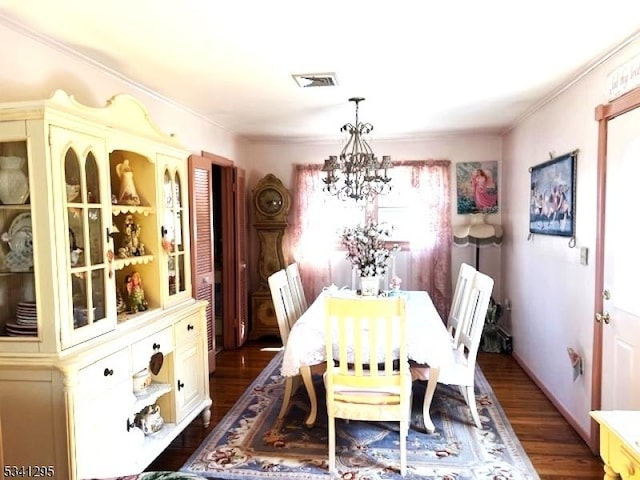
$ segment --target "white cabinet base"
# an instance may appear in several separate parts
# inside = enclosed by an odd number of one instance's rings
[[[57,477],[73,480],[140,474],[198,415],[202,415],[203,428],[209,425],[211,402],[205,352],[205,303],[193,301],[161,313],[161,318],[151,318],[127,334],[110,334],[91,348],[63,358],[48,358],[12,359],[0,357],[0,389],[3,401],[0,407],[4,462],[8,465],[44,465],[53,467]],[[154,384],[147,395],[138,397],[133,394],[133,377],[141,363],[140,351],[150,339],[163,352],[164,360],[161,370],[153,378]],[[162,430],[146,437],[135,425],[135,414],[146,406],[158,404],[165,423]],[[179,330],[187,323],[196,327],[194,335],[184,336]]]

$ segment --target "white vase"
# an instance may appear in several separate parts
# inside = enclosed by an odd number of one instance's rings
[[[380,281],[380,277],[376,276],[364,276],[360,278],[360,292],[362,296],[377,296],[379,292]]]
[[[27,175],[24,173],[23,168],[25,162],[24,158],[16,156],[0,156],[0,201],[4,204],[24,204],[29,196],[29,184]]]

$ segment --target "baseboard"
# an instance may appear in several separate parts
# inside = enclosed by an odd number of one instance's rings
[[[553,405],[585,442],[589,446],[592,444],[589,432],[583,430],[566,409],[562,406],[555,396],[550,392],[540,380],[527,366],[521,357],[518,356],[517,353],[513,353],[512,355],[518,364],[547,397]]]

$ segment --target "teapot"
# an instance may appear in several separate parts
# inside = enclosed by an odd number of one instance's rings
[[[137,414],[135,418],[135,424],[142,430],[145,435],[151,435],[159,431],[164,426],[164,421],[160,413],[160,407],[157,405],[148,405]]]

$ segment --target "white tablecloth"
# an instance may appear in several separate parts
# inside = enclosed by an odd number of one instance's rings
[[[453,351],[451,338],[428,294],[423,291],[408,291],[399,293],[405,296],[406,300],[407,338],[407,349],[409,359],[443,369],[453,361]],[[284,354],[281,372],[283,376],[293,376],[298,374],[301,365],[316,365],[326,361],[325,335],[325,299],[327,295],[354,296],[354,292],[347,290],[332,291],[324,290],[295,324],[290,333]]]

